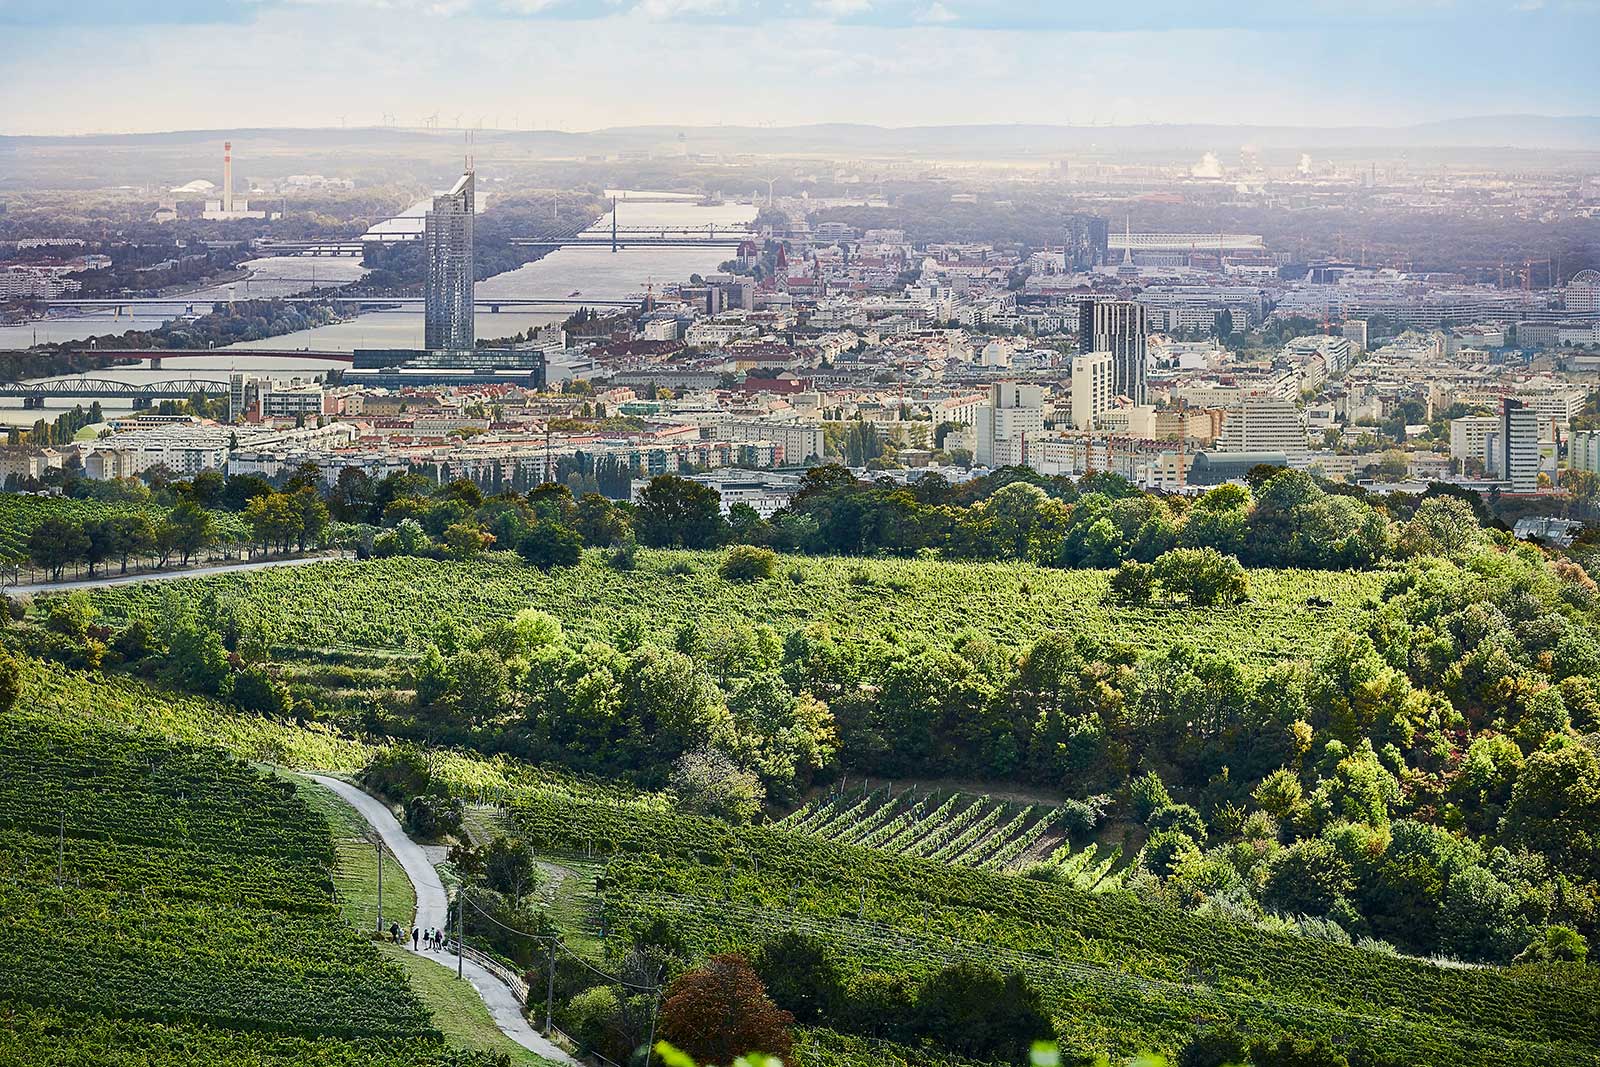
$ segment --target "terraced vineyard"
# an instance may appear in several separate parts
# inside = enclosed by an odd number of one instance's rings
[[[778,577],[753,587],[724,580],[716,573],[720,553],[640,551],[637,570],[618,573],[591,551],[580,566],[544,573],[503,552],[461,564],[400,557],[198,578],[175,585],[180,594],[198,599],[209,588],[225,599],[247,605],[290,645],[281,651],[295,660],[362,668],[376,665],[349,652],[416,652],[448,627],[473,630],[531,607],[553,614],[576,637],[609,640],[630,621],[652,634],[670,633],[688,620],[704,627],[767,623],[782,633],[820,621],[865,639],[898,640],[913,633],[946,645],[973,627],[1005,647],[1020,647],[1046,629],[1093,633],[1151,650],[1182,640],[1261,662],[1313,653],[1331,635],[1349,626],[1382,587],[1382,573],[1270,570],[1251,571],[1252,600],[1238,607],[1207,609],[1161,607],[1129,608],[1106,603],[1108,572],[1055,570],[1027,564],[789,557],[780,560]],[[96,593],[98,602],[113,620],[156,610],[161,592],[148,586],[123,586]],[[1307,607],[1310,597],[1326,597],[1332,607]]]
[[[839,792],[804,806],[774,825],[778,828],[839,844],[871,848],[897,855],[924,858],[957,866],[1010,871],[1052,854],[1062,839],[1057,825],[1063,813],[1051,805],[1010,803],[961,793],[918,792],[910,789],[894,793],[891,786],[875,790]]]
[[[1413,1063],[1600,1064],[1593,1037],[1600,1032],[1600,1001],[1591,982],[1490,969],[1448,969],[1308,938],[1268,932],[1148,906],[1120,893],[1085,893],[1076,888],[1112,857],[1056,858],[1063,876],[1050,881],[845,844],[795,828],[737,828],[695,817],[547,797],[515,803],[512,821],[541,851],[579,855],[596,848],[612,856],[597,886],[607,927],[625,935],[665,916],[699,953],[750,948],[777,931],[799,930],[824,940],[850,970],[888,969],[913,977],[963,959],[1023,972],[1040,989],[1066,1043],[1119,1055],[1177,1048],[1196,1027],[1231,1019],[1258,1035],[1288,1030],[1339,1038],[1364,1034]],[[809,817],[829,820],[822,806]]]
[[[97,729],[43,715],[11,713],[0,718],[0,921],[8,933],[0,975],[0,1064],[93,1063],[98,1065],[349,1064],[395,1067],[490,1062],[446,1048],[400,971],[340,921],[328,875],[332,856],[327,823],[296,798],[294,788],[216,751]]]

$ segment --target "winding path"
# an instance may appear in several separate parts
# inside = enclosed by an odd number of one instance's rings
[[[421,846],[409,838],[386,805],[347,782],[313,773],[308,776],[354,807],[371,825],[408,876],[416,892],[417,910],[413,926],[425,929],[447,926],[448,900],[443,884]],[[481,965],[468,958],[461,962],[464,975],[482,998],[497,1026],[512,1040],[545,1058],[574,1067],[582,1067],[581,1063],[540,1034],[523,1015],[520,1004],[512,990]],[[453,970],[457,967],[457,956],[446,948],[438,952],[425,951],[421,954]]]

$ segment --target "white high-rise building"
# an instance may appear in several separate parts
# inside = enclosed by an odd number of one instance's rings
[[[1475,460],[1489,466],[1488,443],[1490,437],[1497,432],[1501,421],[1500,415],[1469,415],[1450,420],[1450,457],[1464,469],[1467,461]]]
[[[1506,399],[1500,419],[1501,425],[1496,436],[1497,457],[1496,472],[1501,479],[1509,483],[1512,492],[1531,492],[1537,489],[1541,457],[1539,413],[1516,400]]]
[[[1025,461],[1026,441],[1029,436],[1042,436],[1044,429],[1044,388],[1037,386],[1014,382],[991,384],[985,403],[977,409],[974,462],[979,466],[992,467],[1020,464]]]
[[[1248,395],[1241,398],[1238,405],[1226,412],[1216,450],[1223,452],[1282,452],[1291,467],[1304,468],[1309,459],[1306,433],[1300,410],[1292,402],[1261,395]]]
[[[1071,366],[1071,422],[1074,427],[1081,430],[1093,429],[1096,418],[1112,407],[1115,395],[1114,368],[1115,357],[1109,350],[1078,355],[1073,358]]]

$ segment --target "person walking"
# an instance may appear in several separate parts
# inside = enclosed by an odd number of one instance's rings
[[[413,951],[419,951],[420,928],[413,927],[411,931],[411,939],[413,943]]]
[[[392,943],[398,945],[400,942],[400,929],[397,922],[392,921],[389,931]]]

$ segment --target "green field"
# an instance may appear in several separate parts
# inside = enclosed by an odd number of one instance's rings
[[[944,645],[973,628],[1005,647],[1019,648],[1047,630],[1092,633],[1155,650],[1180,640],[1260,662],[1310,654],[1335,631],[1349,627],[1384,585],[1383,573],[1252,570],[1250,602],[1232,608],[1124,607],[1106,601],[1108,572],[1059,570],[1018,563],[964,563],[924,560],[782,557],[776,578],[752,585],[728,582],[717,575],[718,552],[640,551],[638,569],[620,573],[608,568],[599,552],[587,552],[581,565],[545,574],[502,552],[462,564],[402,557],[368,562],[338,562],[152,585],[115,587],[96,593],[96,601],[113,620],[156,609],[165,587],[196,600],[208,592],[261,618],[289,658],[339,662],[338,652],[416,652],[450,626],[475,630],[529,607],[551,613],[577,638],[610,640],[629,623],[662,640],[688,621],[704,627],[765,623],[782,633],[818,622],[867,638],[901,641],[917,636]],[[374,662],[360,656],[352,662],[358,681],[382,681],[386,673],[358,674]],[[1333,601],[1331,608],[1309,608],[1305,601],[1314,595]]]

